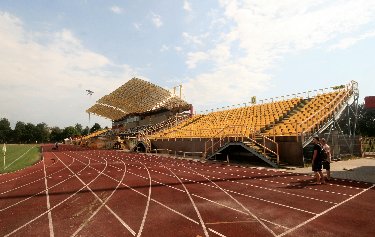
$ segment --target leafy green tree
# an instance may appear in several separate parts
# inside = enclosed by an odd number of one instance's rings
[[[58,127],[53,127],[52,129],[51,127],[50,140],[52,142],[61,142],[64,138],[63,131]]]
[[[83,131],[83,128],[81,124],[77,123],[75,126],[75,128],[78,133],[77,135],[81,135]]]
[[[44,143],[48,141],[49,141],[49,134],[50,136],[48,125],[44,123],[40,123],[38,124],[37,124],[35,129],[36,129],[35,139],[40,143]]]
[[[90,130],[90,134],[91,133],[101,130],[101,126],[97,123],[96,122]]]
[[[12,130],[10,126],[10,122],[6,118],[2,118],[0,121],[0,142],[3,143],[9,142],[12,134]]]
[[[63,136],[64,138],[68,138],[73,137],[79,134],[76,128],[72,126],[68,126],[70,127],[66,127],[63,131]]]
[[[18,121],[15,126],[14,133],[13,131],[14,140],[15,142],[20,143],[24,143],[25,141],[25,135],[24,135],[26,132],[26,126],[24,122]]]
[[[368,109],[364,108],[364,104],[363,104],[359,106],[358,126],[358,129],[360,133],[362,136],[375,137],[375,110],[373,109]]]
[[[25,126],[25,131],[23,135],[23,142],[26,143],[35,143],[36,139],[36,129],[35,125],[31,123],[27,123]]]
[[[90,129],[87,125],[84,130],[83,128],[81,135],[84,136],[88,135],[90,130]]]

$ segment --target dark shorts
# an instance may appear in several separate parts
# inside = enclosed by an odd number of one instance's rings
[[[322,165],[323,163],[323,168],[326,170],[330,170],[330,162],[328,161],[323,161]]]
[[[312,170],[315,172],[322,171],[322,162],[320,161],[315,161],[312,165]]]

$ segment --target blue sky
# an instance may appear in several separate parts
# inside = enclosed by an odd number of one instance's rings
[[[0,68],[1,72],[0,87],[0,117],[6,117],[13,125],[18,121],[35,123],[44,122],[51,126],[65,127],[78,123],[89,126],[98,121],[103,126],[111,126],[110,120],[94,116],[89,120],[85,111],[98,99],[116,89],[133,77],[138,77],[169,89],[182,83],[184,99],[193,105],[197,111],[215,108],[250,101],[251,96],[257,96],[258,100],[337,85],[346,84],[353,80],[358,81],[361,103],[365,96],[374,95],[375,62],[375,0],[219,0],[159,0],[127,1],[72,0],[50,1],[2,0],[0,4]],[[86,88],[95,92],[91,97],[85,94]]]

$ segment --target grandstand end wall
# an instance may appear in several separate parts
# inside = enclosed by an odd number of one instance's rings
[[[283,137],[278,137],[277,136],[276,141],[278,144],[280,162],[284,163],[284,162],[289,164],[292,165],[299,166],[303,166],[304,164],[303,155],[303,151],[302,142],[300,141],[296,141],[296,137],[290,136],[292,137],[285,136],[281,136]]]
[[[152,149],[166,149],[171,150],[173,154],[178,151],[191,152],[202,152],[202,154],[205,150],[205,142],[210,139],[197,138],[187,139],[183,139],[175,138],[177,139],[162,140],[164,139],[157,140],[153,140],[151,141],[152,147]]]
[[[159,139],[151,140],[152,149],[165,149],[171,150],[171,154],[176,154],[174,153],[180,151],[189,152],[202,152],[202,155],[205,151],[205,142],[212,139],[197,138],[185,139],[177,138],[175,139]],[[279,149],[280,161],[287,163],[291,165],[300,166],[304,166],[303,157],[303,152],[302,143],[296,141],[296,137],[277,137],[277,141],[279,144]],[[219,140],[218,139],[214,139],[214,143]]]

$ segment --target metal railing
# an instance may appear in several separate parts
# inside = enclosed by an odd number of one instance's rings
[[[240,125],[229,125],[223,128],[222,128],[207,141],[205,143],[205,151],[204,156],[212,155],[216,151],[225,144],[229,142],[249,142],[261,148],[262,150],[261,154],[267,157],[267,152],[274,154],[276,156],[277,164],[279,164],[279,159],[278,144],[274,141],[263,135],[253,129],[246,126]],[[267,143],[273,144],[276,149],[274,150],[270,148],[272,146],[267,146]],[[227,133],[231,130],[231,131],[235,133]],[[214,142],[215,138],[218,138],[218,140]],[[261,142],[257,141],[261,137]]]

